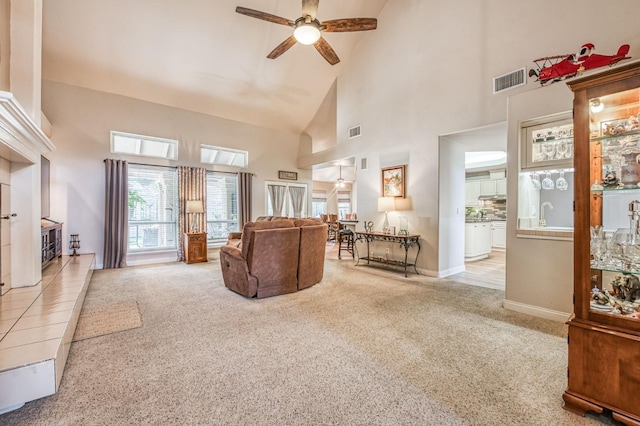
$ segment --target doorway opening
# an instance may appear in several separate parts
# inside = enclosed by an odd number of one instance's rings
[[[440,136],[439,177],[439,267],[440,275],[458,282],[503,290],[505,289],[507,194],[506,160],[507,142],[507,121],[490,125]]]

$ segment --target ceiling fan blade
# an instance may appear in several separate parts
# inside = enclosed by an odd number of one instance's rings
[[[295,44],[296,44],[296,40],[293,35],[292,35],[284,41],[274,49],[268,54],[267,58],[272,59],[276,59],[288,50]]]
[[[293,26],[294,22],[288,19],[277,16],[260,11],[259,11],[239,6],[236,8],[236,12],[244,15],[263,20],[271,22],[278,24],[289,26]]]
[[[307,16],[307,15],[311,17],[311,21],[312,20],[316,19],[317,10],[318,8],[319,0],[302,0],[302,15],[303,17]]]
[[[377,19],[373,18],[348,18],[344,19],[340,19],[325,21],[321,24],[327,27],[322,31],[331,32],[347,32],[360,31],[375,30],[377,27]]]
[[[317,50],[332,66],[340,62],[340,60],[337,55],[333,49],[325,39],[321,37],[314,45]]]

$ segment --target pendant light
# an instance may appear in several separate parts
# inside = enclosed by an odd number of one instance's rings
[[[339,177],[336,182],[335,186],[339,188],[344,188],[345,186],[345,182],[341,175],[341,165],[339,165]]]

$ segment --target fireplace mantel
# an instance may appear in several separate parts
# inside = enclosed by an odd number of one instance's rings
[[[40,155],[49,152],[54,151],[55,147],[43,131],[25,111],[11,92],[0,91],[0,143],[0,156],[12,162],[39,163],[39,159]]]

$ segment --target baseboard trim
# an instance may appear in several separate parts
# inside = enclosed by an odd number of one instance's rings
[[[534,316],[559,322],[567,322],[571,314],[559,311],[552,310],[532,305],[529,305],[518,302],[508,300],[504,300],[503,305],[505,309],[527,314]]]
[[[460,273],[467,271],[465,267],[466,266],[462,265],[457,267],[444,270],[441,270],[437,272],[437,277],[439,278],[443,278]]]
[[[428,276],[430,277],[439,278],[438,271],[431,270],[419,268],[417,268],[418,273],[422,275]]]
[[[483,254],[475,256],[467,257],[465,255],[465,262],[471,262],[480,260],[485,259],[489,257],[489,253],[485,253],[487,254]]]

